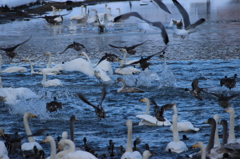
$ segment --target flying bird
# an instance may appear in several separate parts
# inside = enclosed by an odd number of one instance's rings
[[[95,67],[103,61],[104,60],[106,60],[110,62],[119,61],[120,60],[117,55],[109,53],[105,53],[105,54],[99,61],[96,65],[96,66],[93,67]]]
[[[63,54],[64,52],[70,48],[76,50],[77,51],[81,51],[79,50],[85,49],[86,51],[87,52],[88,52],[85,46],[84,45],[77,42],[73,42],[73,43],[67,46],[64,51],[63,51],[58,54]]]
[[[118,16],[114,18],[114,22],[119,22],[117,21],[125,20],[133,16],[143,21],[144,21],[150,25],[155,26],[153,27],[157,27],[161,29],[161,33],[164,43],[167,45],[169,41],[168,35],[166,31],[164,26],[163,25],[160,21],[152,22],[148,20],[143,18],[138,12],[128,12],[130,13],[126,13]]]
[[[63,16],[65,16],[71,13],[71,12],[61,15],[57,15],[49,16],[46,15],[42,17],[36,17],[38,18],[42,18],[46,20],[49,24],[54,24],[52,25],[62,23],[63,19]],[[59,11],[61,11],[60,9]]]
[[[16,48],[25,43],[31,39],[32,35],[31,34],[30,38],[29,38],[25,41],[12,47],[6,48],[0,48],[0,50],[6,51],[5,52],[6,54],[9,58],[13,59],[15,57],[17,53],[14,52]]]
[[[191,90],[187,88],[183,89],[186,91],[190,92],[190,94],[194,96],[196,98],[200,100],[204,100],[203,99],[202,95],[201,97],[199,93],[204,90],[202,89],[204,88],[199,88],[198,85],[198,79],[194,79],[192,83],[192,90]]]
[[[126,50],[130,55],[134,55],[136,52],[136,50],[134,50],[135,48],[143,44],[149,40],[145,40],[147,41],[131,46],[127,47],[127,46],[122,47],[120,46],[115,46],[111,44],[108,45],[114,48],[121,48],[126,49]]]
[[[163,49],[163,50],[155,54],[149,56],[145,58],[141,57],[141,59],[132,63],[122,66],[125,67],[131,65],[135,65],[139,63],[141,68],[143,69],[141,70],[144,70],[150,66],[151,64],[151,63],[147,61],[149,60],[153,57],[157,55],[158,55],[166,50],[167,46]]]
[[[183,39],[187,34],[189,34],[196,31],[196,27],[199,25],[200,25],[206,21],[204,20],[206,19],[202,18],[198,20],[194,23],[192,23],[191,25],[189,16],[187,12],[180,3],[176,0],[172,0],[175,6],[176,6],[183,18],[184,25],[184,29],[176,29],[176,34],[181,35]]]
[[[99,119],[105,118],[105,114],[106,114],[102,106],[102,103],[105,98],[106,94],[106,89],[103,85],[101,99],[98,105],[96,106],[89,102],[81,93],[77,93],[77,95],[79,98],[80,99],[87,104],[91,106],[95,109],[95,112]]]

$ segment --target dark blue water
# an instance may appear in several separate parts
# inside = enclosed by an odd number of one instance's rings
[[[166,60],[156,57],[152,58],[148,74],[144,76],[136,75],[123,76],[129,84],[133,83],[146,92],[141,94],[117,93],[116,89],[121,88],[121,84],[112,84],[107,86],[107,94],[103,104],[106,114],[106,119],[98,120],[92,108],[78,99],[75,92],[81,92],[92,104],[98,104],[101,97],[102,86],[96,78],[90,77],[79,72],[70,72],[64,71],[54,76],[47,76],[47,80],[55,78],[62,80],[63,86],[45,88],[41,85],[42,75],[30,75],[29,62],[22,62],[21,60],[28,57],[32,60],[35,70],[46,67],[48,57],[42,55],[49,50],[52,54],[52,66],[67,61],[80,57],[79,52],[70,49],[61,55],[57,54],[74,41],[84,44],[89,51],[90,57],[94,63],[106,52],[113,53],[122,58],[122,53],[116,49],[109,47],[108,44],[123,45],[133,45],[148,40],[144,45],[138,47],[136,55],[127,58],[135,59],[156,53],[164,47],[159,31],[155,30],[144,33],[139,31],[137,23],[129,21],[119,26],[109,27],[107,32],[99,35],[97,28],[89,25],[74,24],[78,29],[73,32],[68,31],[69,17],[77,13],[80,8],[74,8],[70,15],[66,16],[62,25],[53,26],[48,24],[42,19],[32,19],[28,21],[15,21],[11,23],[1,25],[1,47],[10,46],[22,41],[31,35],[33,36],[31,40],[16,50],[18,54],[10,64],[8,59],[2,51],[3,61],[2,69],[12,66],[23,66],[28,68],[27,73],[2,73],[2,83],[4,88],[13,87],[27,87],[37,94],[36,98],[27,99],[19,98],[17,103],[12,105],[8,104],[1,106],[0,126],[5,129],[5,133],[13,133],[17,131],[21,134],[25,134],[23,123],[23,115],[27,110],[38,117],[30,120],[29,124],[32,131],[42,128],[48,128],[45,134],[34,138],[40,143],[48,133],[55,138],[61,135],[63,131],[69,131],[69,117],[74,114],[78,120],[75,124],[75,142],[77,146],[81,147],[83,137],[87,137],[88,143],[99,155],[108,153],[107,148],[108,142],[111,138],[115,144],[115,158],[120,158],[119,148],[120,144],[125,147],[127,139],[127,128],[124,124],[128,118],[133,121],[133,140],[138,136],[143,140],[138,146],[143,152],[145,143],[149,143],[150,149],[154,152],[153,159],[185,157],[185,153],[177,154],[172,154],[164,151],[167,145],[172,139],[172,133],[168,127],[146,126],[137,126],[141,119],[135,118],[137,114],[145,113],[145,104],[138,101],[144,97],[154,98],[160,106],[172,102],[177,104],[179,121],[186,120],[191,121],[193,125],[200,128],[199,132],[179,133],[181,139],[184,133],[190,138],[184,143],[189,147],[199,141],[207,143],[211,126],[201,124],[215,114],[219,114],[220,118],[229,120],[229,114],[223,113],[224,109],[218,106],[217,99],[209,94],[203,94],[204,101],[199,101],[183,89],[190,88],[193,79],[199,78],[199,86],[205,88],[209,92],[226,95],[239,94],[240,90],[239,82],[232,90],[220,86],[220,79],[226,76],[232,76],[239,73],[239,15],[239,11],[235,10],[240,4],[234,1],[227,1],[222,4],[212,0],[208,5],[204,0],[194,3],[184,3],[184,7],[190,12],[192,21],[202,17],[206,18],[206,22],[200,26],[198,31],[182,39],[173,35],[173,30],[167,29],[170,41],[166,53]],[[133,10],[137,11],[150,20],[161,20],[164,25],[168,25],[171,18],[182,18],[170,0],[166,2],[173,15],[168,15],[152,4],[140,6],[138,2],[133,2]],[[63,109],[52,113],[46,112],[46,103],[52,101],[54,96],[63,103]],[[232,105],[235,109],[235,126],[236,138],[239,138],[239,109],[240,97],[231,100]],[[123,13],[130,11],[127,1],[117,3],[107,3],[113,8],[121,7]],[[159,79],[149,83],[149,73],[156,73]],[[42,143],[46,155],[50,155],[50,146]],[[96,8],[103,11],[104,4],[89,6],[89,8]],[[165,111],[165,117],[171,121],[172,111]],[[113,74],[111,78],[114,82],[120,75]],[[111,63],[114,70],[118,67],[119,63]],[[156,11],[156,16],[151,15],[149,9]],[[136,84],[131,79],[140,79]],[[196,150],[189,149],[186,155]],[[219,125],[219,135],[222,129]],[[152,106],[149,113],[153,113]]]

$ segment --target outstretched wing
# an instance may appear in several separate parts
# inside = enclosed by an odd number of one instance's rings
[[[105,98],[106,94],[106,87],[104,85],[102,89],[101,99],[98,106],[101,107],[102,107],[102,103]]]
[[[161,35],[165,44],[167,45],[169,41],[168,35],[164,26],[160,21],[156,21],[158,22],[152,22],[152,25],[161,29]]]
[[[128,48],[132,49],[136,48],[136,47],[141,45],[148,41],[147,39],[146,41],[132,46],[128,47]]]
[[[115,46],[111,44],[108,45],[114,48],[124,48],[126,47],[121,47]]]
[[[62,54],[63,53],[70,48],[73,48],[74,46],[74,44],[71,44],[67,46],[64,51],[63,51],[58,54]]]
[[[173,103],[169,103],[171,104],[167,104],[162,106],[164,110],[167,110],[171,108],[176,104]]]
[[[202,18],[198,20],[194,23],[190,25],[186,28],[186,30],[190,29],[194,29],[196,26],[200,25],[206,21],[204,20],[206,19]]]
[[[117,21],[125,20],[133,16],[142,20],[146,20],[143,18],[142,17],[138,12],[130,12],[128,13],[122,14],[114,18],[114,22],[119,22]]]
[[[158,6],[166,12],[170,14],[172,13],[168,10],[168,9],[166,5],[161,1],[163,0],[152,0],[157,3]]]
[[[77,95],[82,101],[91,106],[95,109],[97,109],[97,107],[89,102],[81,93],[77,93]]]
[[[176,0],[172,0],[175,6],[176,6],[183,18],[185,30],[190,24],[190,20],[189,16],[187,12],[180,3]]]
[[[13,51],[19,46],[25,43],[31,39],[32,38],[32,34],[27,40],[12,47],[8,48],[0,48],[1,50],[8,51]]]

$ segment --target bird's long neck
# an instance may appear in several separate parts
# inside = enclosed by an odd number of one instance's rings
[[[149,113],[150,106],[150,102],[149,99],[147,99],[146,104],[146,110],[145,114],[148,115]]]
[[[214,147],[214,137],[216,128],[216,124],[215,119],[213,123],[211,123],[211,130],[209,139],[208,144],[206,148],[206,153],[210,154],[210,150]]]
[[[74,142],[74,121],[70,120],[70,137],[73,142]]]
[[[83,7],[81,7],[81,15],[83,15]]]
[[[234,110],[231,114],[230,112],[230,124],[229,133],[228,142],[233,141],[231,140],[235,140],[234,126]]]
[[[121,90],[125,88],[126,86],[126,85],[125,81],[121,80],[122,82],[122,87],[118,90]]]
[[[56,153],[56,144],[53,138],[51,136],[50,139],[51,137],[50,142],[51,150],[50,159],[55,159]]]
[[[206,159],[206,151],[205,147],[203,143],[202,142],[200,146],[201,154],[201,159]]]
[[[214,141],[214,146],[220,146],[220,144],[218,134],[218,129],[217,125],[219,117],[218,115],[214,115],[214,117],[213,117],[216,122],[216,127]]]
[[[75,145],[73,141],[66,139],[64,141],[67,146],[68,144],[69,148],[67,149],[68,151],[69,152],[74,152],[75,150]]]
[[[31,74],[35,73],[34,72],[34,69],[32,64],[30,60],[28,58],[29,65],[30,63]]]
[[[46,73],[43,73],[42,85],[43,84],[46,82]]]
[[[228,128],[227,127],[227,121],[226,124],[221,125],[223,126],[223,132],[222,145],[225,145],[227,142],[227,134],[228,136],[227,132]]]
[[[88,55],[84,52],[82,54],[86,57],[89,63],[91,63],[91,61]]]
[[[173,124],[172,122],[173,128],[173,141],[175,142],[179,142],[179,135],[178,131],[177,126],[178,115],[174,113],[173,117],[172,115],[172,120]]]
[[[126,58],[127,55],[127,51],[124,51],[123,62],[124,65]]]
[[[118,9],[118,15],[122,14],[121,13],[120,9]]]
[[[49,54],[49,59],[48,60],[47,67],[45,68],[50,68],[51,62],[51,54]]]
[[[133,151],[132,148],[132,125],[128,125],[128,134],[127,139],[126,152],[132,152]]]
[[[29,127],[28,119],[28,115],[26,114],[24,116],[24,121],[23,119],[24,123],[25,130],[27,135],[32,135],[32,133]],[[28,140],[31,144],[31,142],[35,142],[34,138],[32,137],[28,137]]]
[[[107,8],[109,9],[109,14],[112,15],[111,12],[111,8]]]

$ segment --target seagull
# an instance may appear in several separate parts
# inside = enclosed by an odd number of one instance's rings
[[[144,70],[150,66],[152,64],[147,61],[150,60],[152,57],[157,55],[165,51],[167,47],[167,45],[163,50],[155,54],[149,56],[145,58],[141,57],[141,59],[137,61],[131,63],[123,66],[124,67],[131,65],[134,65],[139,63],[141,68],[143,69],[141,70]]]
[[[110,47],[117,48],[121,48],[126,49],[127,52],[131,55],[135,55],[136,51],[135,49],[134,51],[135,48],[143,44],[149,40],[145,40],[147,41],[131,46],[127,47],[127,46],[122,47],[118,46],[115,46],[111,44],[109,44]]]
[[[127,19],[132,16],[133,16],[143,21],[144,21],[150,25],[152,25],[152,26],[160,28],[162,32],[161,33],[164,43],[167,45],[169,41],[168,35],[163,25],[160,21],[154,22],[152,22],[143,18],[138,12],[128,12],[130,13],[126,13],[118,16],[114,18],[114,22],[116,22]]]
[[[196,31],[196,27],[199,25],[200,25],[205,22],[205,19],[203,18],[200,19],[196,21],[196,22],[192,24],[190,23],[190,19],[188,14],[187,12],[180,3],[176,0],[172,0],[175,6],[176,6],[183,18],[184,25],[184,29],[176,29],[175,31],[177,35],[181,35],[184,39],[186,35]]]
[[[196,98],[200,100],[203,100],[203,96],[202,98],[199,93],[204,90],[202,89],[204,88],[199,88],[198,85],[198,79],[194,79],[192,83],[192,90],[190,90],[187,88],[183,89],[186,91],[190,92],[190,94],[194,96]]]
[[[106,114],[102,106],[102,103],[106,95],[106,89],[103,85],[102,92],[102,94],[101,99],[98,105],[96,106],[89,102],[81,93],[77,93],[77,95],[79,98],[80,99],[87,104],[91,106],[95,109],[95,112],[99,119],[105,118],[105,114]]]
[[[70,48],[75,49],[73,50],[79,51],[83,49],[83,47],[86,51],[87,52],[88,52],[84,45],[77,42],[73,42],[73,43],[67,46],[65,50],[59,53],[59,54],[63,54],[64,52]]]
[[[16,55],[17,53],[14,52],[15,49],[21,45],[25,43],[31,39],[32,35],[31,34],[30,38],[29,38],[25,41],[12,47],[6,48],[0,48],[0,50],[1,50],[5,51],[6,55],[10,58],[13,59]]]

